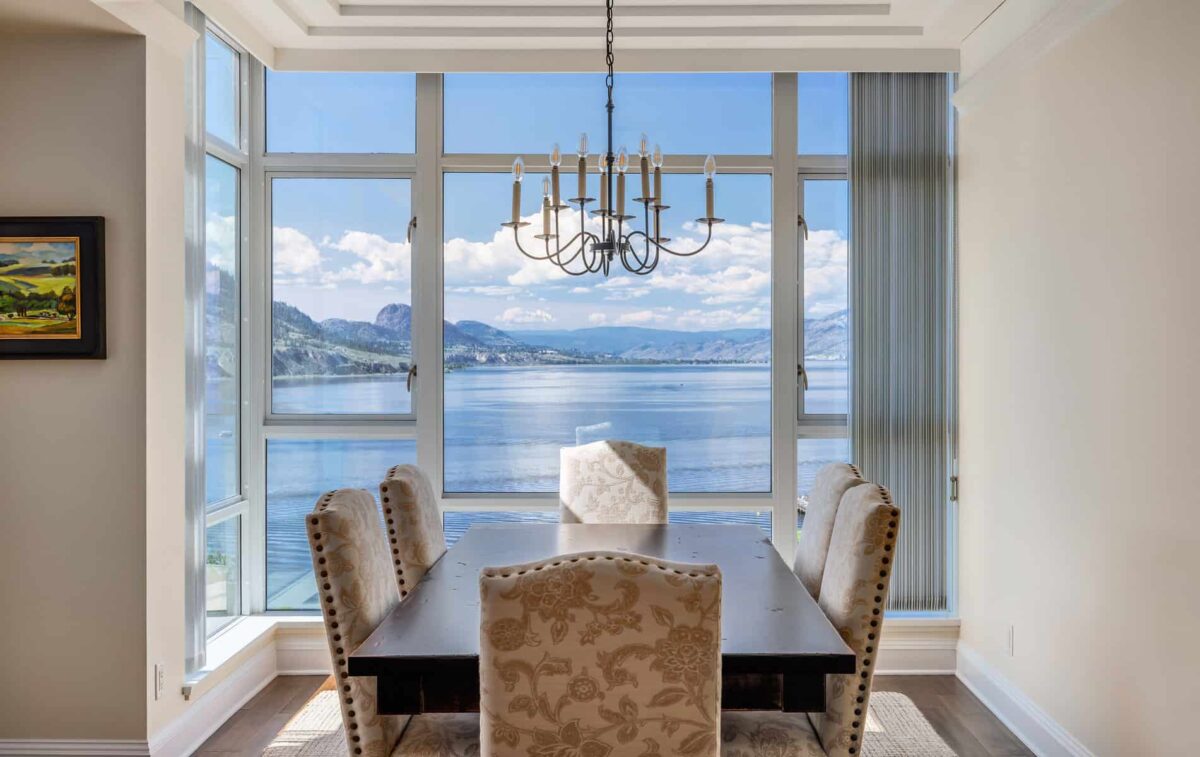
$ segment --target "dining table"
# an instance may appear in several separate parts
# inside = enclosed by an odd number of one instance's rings
[[[856,657],[760,528],[749,524],[666,524],[662,525],[505,523],[473,525],[428,571],[418,584],[349,657],[348,674],[376,678],[378,711],[383,714],[479,712],[480,573],[484,568],[520,564],[564,554],[605,550],[638,554],[671,561],[716,564],[722,572],[722,710],[824,711],[827,675],[855,673]]]

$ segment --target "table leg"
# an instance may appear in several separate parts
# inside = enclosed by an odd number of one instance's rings
[[[782,709],[786,712],[823,712],[826,708],[826,683],[824,674],[789,674],[783,676],[783,696]]]

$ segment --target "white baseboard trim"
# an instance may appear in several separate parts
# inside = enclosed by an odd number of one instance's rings
[[[271,643],[265,645],[241,662],[235,671],[191,702],[183,714],[152,737],[148,754],[152,757],[186,757],[194,752],[230,717],[271,682],[278,675],[275,644]]]
[[[112,757],[148,757],[150,753],[147,741],[130,740],[68,739],[46,740],[22,739],[0,739],[0,754],[5,757],[78,756],[98,755]]]
[[[1039,757],[1096,757],[1089,749],[997,670],[990,665],[973,649],[959,645],[956,675],[1009,730]]]
[[[960,623],[957,619],[929,618],[888,618],[884,621],[875,670],[876,675],[954,675],[957,666],[956,659]]]
[[[332,671],[329,648],[323,629],[290,629],[277,631],[275,641],[277,668],[280,675],[330,675]]]

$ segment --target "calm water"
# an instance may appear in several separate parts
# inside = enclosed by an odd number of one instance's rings
[[[767,492],[770,487],[770,405],[769,368],[765,366],[555,366],[547,367],[483,367],[449,373],[445,378],[445,488],[451,492],[556,492],[559,447],[607,438],[624,438],[668,447],[669,479],[672,492]],[[274,440],[267,445],[268,597],[272,610],[316,606],[303,518],[321,492],[340,487],[361,487],[374,491],[385,470],[396,463],[415,462],[415,444],[408,440]],[[333,407],[360,412],[405,412],[409,403],[402,376],[365,379],[288,381],[283,397],[289,410],[310,412]],[[841,362],[809,365],[810,387],[805,399],[809,413],[844,413],[846,401],[846,365]],[[802,493],[821,464],[848,456],[845,439],[805,439],[800,442],[797,465]],[[444,521],[449,542],[457,538],[470,523],[485,519],[555,520],[555,513],[448,513]],[[770,513],[705,513],[673,513],[673,520],[752,522],[770,530]],[[281,391],[275,387],[276,410],[281,409]]]

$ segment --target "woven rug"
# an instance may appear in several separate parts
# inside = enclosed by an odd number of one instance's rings
[[[865,734],[863,757],[956,757],[955,752],[949,748],[907,696],[893,692],[876,692],[871,695]],[[336,690],[324,689],[319,691],[285,727],[263,753],[264,757],[346,757],[347,753]]]

